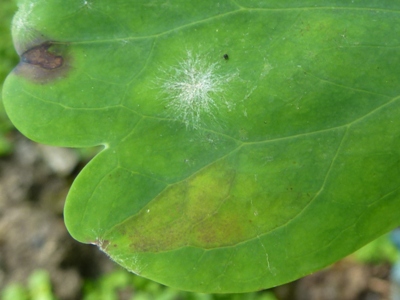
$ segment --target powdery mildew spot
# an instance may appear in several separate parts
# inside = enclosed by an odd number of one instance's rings
[[[232,74],[224,75],[219,71],[220,66],[217,62],[212,63],[199,55],[194,55],[191,51],[187,51],[186,56],[175,66],[163,71],[164,75],[161,80],[160,78],[162,93],[167,102],[166,107],[173,118],[184,123],[188,129],[196,129],[202,125],[205,119],[215,119],[215,114],[222,106],[225,102],[224,95],[228,87],[230,82],[237,74]]]

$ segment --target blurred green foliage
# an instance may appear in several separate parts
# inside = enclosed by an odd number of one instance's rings
[[[1,294],[0,295],[2,300],[29,300],[29,295],[26,289],[20,284],[13,284],[8,286],[1,292]]]
[[[386,234],[368,244],[357,251],[352,255],[355,259],[357,261],[361,263],[376,264],[385,263],[389,263],[393,264],[397,261],[399,254],[396,248],[390,239],[389,234]]]
[[[18,57],[13,47],[10,27],[12,18],[17,8],[15,2],[12,0],[1,0],[0,3],[0,59],[0,82],[2,83],[10,70],[12,70],[18,61]]]
[[[270,291],[264,291],[256,293],[216,295],[206,294],[200,294],[180,291],[167,287],[146,279],[132,274],[123,269],[118,269],[115,271],[103,276],[96,280],[87,281],[84,286],[83,295],[83,300],[117,300],[121,299],[144,300],[276,300],[276,298]],[[43,270],[37,270],[29,276],[27,288],[19,284],[14,284],[10,285],[0,293],[1,300],[57,300],[56,296],[52,292],[51,282],[48,273]]]
[[[117,300],[122,298],[121,295],[124,295],[123,299],[146,300],[150,300],[154,299],[159,300],[276,300],[276,298],[271,291],[264,291],[255,293],[237,294],[202,294],[185,292],[166,287],[154,282],[127,272],[126,270],[121,269],[103,276],[99,279],[95,281],[90,281],[85,284],[84,291],[84,300]]]
[[[8,73],[14,68],[18,61],[18,57],[13,47],[10,28],[12,17],[17,8],[16,3],[12,0],[1,0],[0,3],[0,156],[10,153],[12,149],[12,145],[6,136],[13,127],[6,115],[4,109],[1,99],[2,99],[1,91],[3,82]]]
[[[1,299],[6,300],[54,300],[58,299],[53,295],[50,279],[47,272],[43,270],[37,270],[31,274],[28,280],[28,287],[26,288],[19,284],[13,284],[7,287],[1,294]]]

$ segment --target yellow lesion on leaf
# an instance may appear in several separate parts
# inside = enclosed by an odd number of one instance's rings
[[[142,209],[140,213],[114,228],[108,235],[115,238],[114,243],[129,245],[132,252],[158,252],[171,250],[186,246],[200,247],[205,249],[229,245],[242,241],[249,232],[251,224],[243,224],[243,220],[240,216],[241,212],[223,208],[231,200],[231,190],[235,182],[236,174],[235,170],[225,163],[219,162],[208,167],[186,180],[171,186]]]

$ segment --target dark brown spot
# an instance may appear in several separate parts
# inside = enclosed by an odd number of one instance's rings
[[[64,43],[47,41],[38,45],[31,47],[20,55],[20,62],[13,72],[17,75],[24,77],[33,82],[43,84],[64,78],[71,69],[71,57],[68,43]]]
[[[48,50],[52,46],[52,42],[47,42],[38,46],[31,48],[21,55],[21,60],[26,63],[39,66],[41,68],[50,70],[58,68],[62,66],[64,61],[62,56],[52,53]]]

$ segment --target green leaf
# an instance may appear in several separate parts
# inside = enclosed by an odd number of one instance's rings
[[[17,8],[13,0],[2,0],[0,3],[0,74],[0,91],[2,90],[2,84],[6,76],[12,69],[18,60],[18,57],[13,50],[10,28],[12,16]],[[9,132],[14,128],[8,119],[4,110],[1,93],[0,93],[0,157],[12,153],[12,144],[8,137]]]
[[[400,1],[305,1],[237,1],[81,0],[21,0],[13,24],[14,44],[22,60],[6,80],[3,93],[6,110],[16,127],[28,137],[38,142],[71,147],[104,146],[104,150],[89,163],[73,184],[65,208],[65,222],[72,236],[83,243],[95,243],[115,261],[137,274],[180,289],[204,292],[245,292],[267,288],[293,280],[321,268],[350,253],[399,224],[400,147],[400,87],[397,80],[400,69]]]

